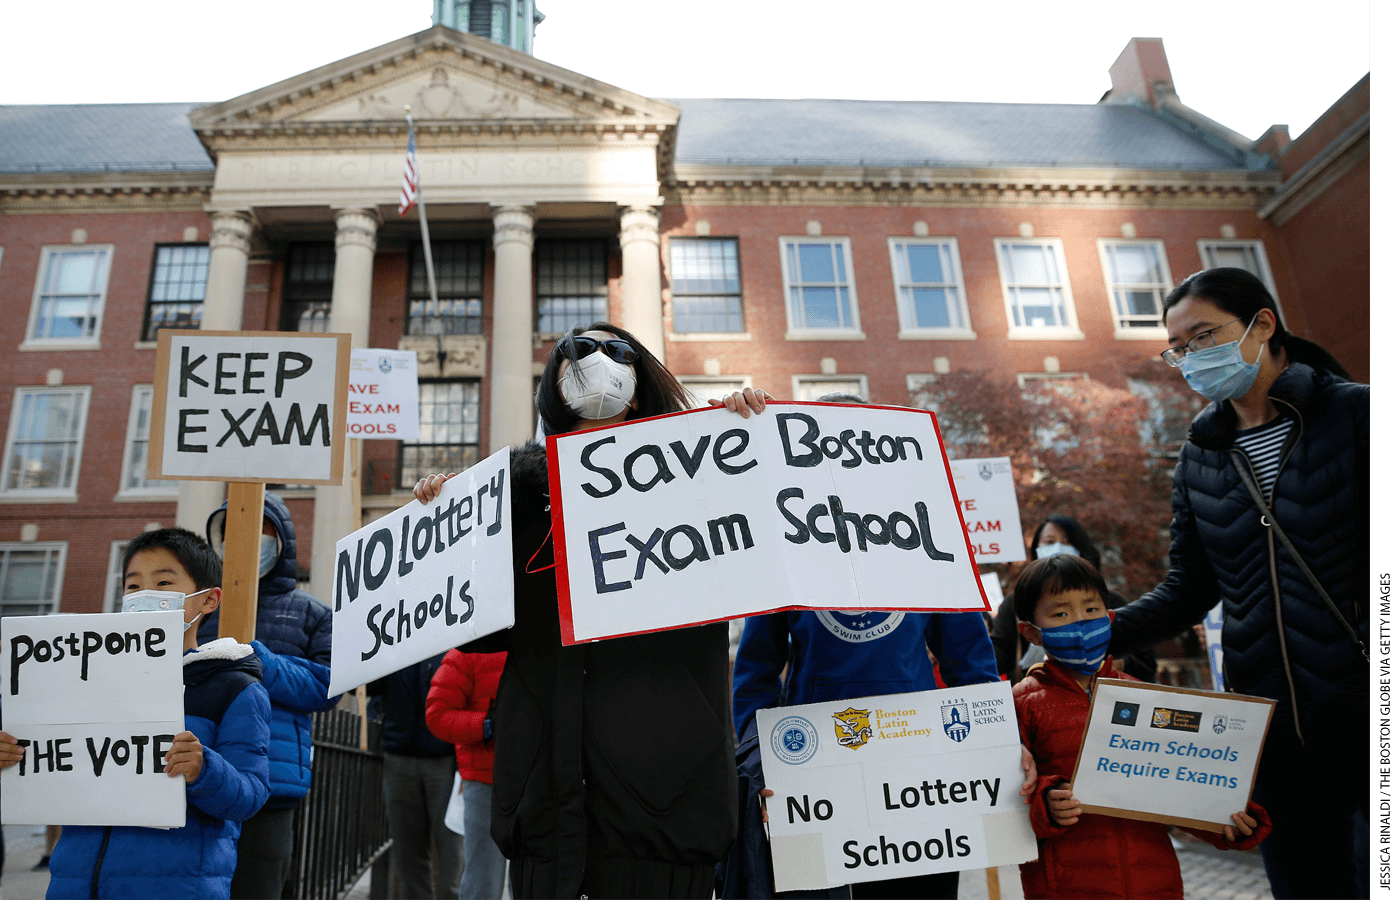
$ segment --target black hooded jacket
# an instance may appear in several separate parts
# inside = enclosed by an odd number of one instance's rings
[[[1225,674],[1231,690],[1278,700],[1272,727],[1296,730],[1303,737],[1363,714],[1368,690],[1366,660],[1281,543],[1270,541],[1260,513],[1230,458],[1233,453],[1250,469],[1247,457],[1234,441],[1238,421],[1231,403],[1212,403],[1194,419],[1174,476],[1171,569],[1164,583],[1117,612],[1109,654],[1169,636],[1199,621],[1218,601],[1223,601]],[[1282,450],[1280,469],[1269,501],[1275,519],[1363,642],[1368,637],[1369,507],[1369,388],[1295,362],[1282,372],[1269,392],[1276,405],[1295,425]]]
[[[729,710],[728,636],[723,623],[562,647],[555,585],[545,449],[534,443],[511,451],[511,478],[515,574],[515,625],[504,642],[487,637],[461,649],[474,651],[509,650],[497,697],[492,837],[508,858],[523,867],[520,896],[579,896],[586,866],[593,878],[604,867],[620,872],[623,881],[640,884],[631,874],[651,870],[654,863],[710,866],[725,856],[737,830],[737,785]]]

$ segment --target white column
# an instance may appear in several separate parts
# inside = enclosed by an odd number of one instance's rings
[[[329,332],[350,334],[353,348],[364,348],[368,346],[373,265],[379,219],[374,211],[362,209],[343,209],[336,213],[336,253]],[[328,603],[332,600],[336,541],[359,527],[359,485],[354,481],[360,477],[359,441],[347,439],[346,465],[347,477],[344,485],[316,485],[315,490],[315,525],[311,550],[311,594]]]
[[[622,255],[623,327],[634,334],[664,364],[665,352],[662,313],[659,226],[659,216],[653,208],[645,206],[632,206],[623,211],[621,218],[620,242]]]
[[[533,216],[528,208],[511,206],[493,209],[495,257],[493,315],[489,369],[491,380],[489,426],[489,452],[521,443],[530,437],[533,424],[533,393],[532,342],[534,330],[534,307],[532,285]]]
[[[251,246],[252,220],[248,213],[241,211],[216,211],[211,214],[212,229],[206,287],[201,316],[201,330],[241,331],[248,262]],[[204,537],[208,516],[221,505],[225,497],[226,483],[215,481],[180,481],[175,524]]]

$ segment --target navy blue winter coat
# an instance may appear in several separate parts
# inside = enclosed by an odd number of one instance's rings
[[[311,713],[334,707],[340,695],[328,699],[332,611],[309,593],[296,589],[296,533],[287,507],[275,493],[265,493],[264,517],[273,524],[279,538],[280,554],[271,571],[260,580],[256,636],[252,645],[263,667],[263,683],[272,702],[270,773],[272,792],[267,809],[292,807],[308,792],[311,782]],[[211,545],[222,548],[226,504],[210,516],[206,529]],[[200,625],[199,636],[202,643],[217,638],[219,615],[217,610]]]
[[[1278,700],[1271,728],[1297,729],[1305,739],[1310,731],[1337,727],[1337,722],[1364,721],[1368,667],[1340,624],[1280,542],[1270,551],[1268,529],[1230,457],[1235,455],[1249,467],[1243,451],[1233,444],[1238,420],[1230,403],[1213,403],[1194,419],[1173,480],[1170,571],[1164,583],[1117,612],[1110,652],[1171,636],[1201,619],[1218,602],[1223,601],[1225,674],[1231,690]],[[1365,641],[1368,632],[1369,512],[1369,388],[1295,362],[1282,372],[1269,392],[1276,405],[1294,424],[1270,499],[1273,516],[1351,625]]]
[[[367,693],[380,701],[383,719],[381,733],[384,752],[413,757],[439,757],[455,754],[455,745],[437,738],[431,731],[426,720],[426,705],[433,678],[443,660],[445,652],[404,668],[367,684]]]
[[[268,798],[269,699],[259,679],[261,667],[250,647],[226,638],[188,652],[183,656],[185,728],[197,737],[205,750],[201,775],[186,786],[186,823],[182,828],[166,830],[126,826],[66,826],[51,858],[48,898],[209,898],[228,897],[237,857],[236,845],[242,822],[256,813]]]

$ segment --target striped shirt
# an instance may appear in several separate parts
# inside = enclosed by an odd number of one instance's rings
[[[1253,428],[1237,432],[1235,442],[1247,455],[1261,491],[1267,501],[1272,502],[1271,491],[1279,471],[1282,451],[1293,426],[1292,420],[1281,416],[1278,420]]]

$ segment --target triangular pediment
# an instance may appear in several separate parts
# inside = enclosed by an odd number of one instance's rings
[[[411,106],[416,122],[481,122],[553,124],[595,122],[663,130],[673,127],[679,118],[679,108],[586,77],[484,39],[442,26],[435,27],[232,99],[191,112],[191,125],[202,134],[267,127],[333,127],[355,123],[403,123],[405,106]]]

